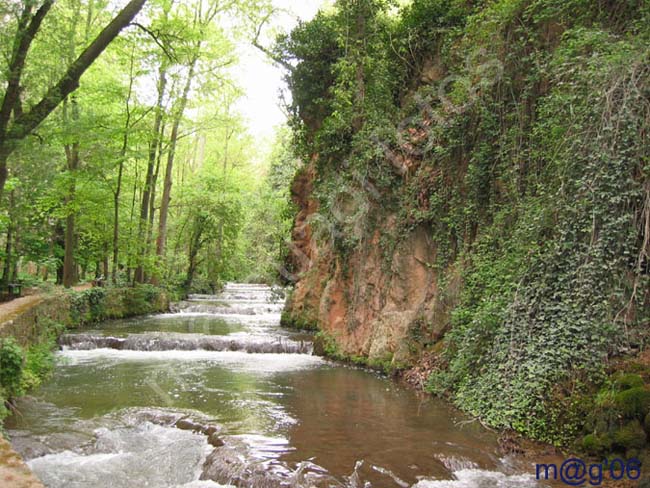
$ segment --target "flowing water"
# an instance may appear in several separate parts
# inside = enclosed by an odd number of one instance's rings
[[[495,436],[436,399],[424,398],[387,379],[364,370],[338,365],[312,355],[311,336],[280,329],[279,321],[284,299],[267,286],[229,284],[220,296],[195,295],[175,306],[175,313],[107,323],[62,337],[55,377],[17,405],[20,412],[6,424],[14,446],[49,488],[214,487],[225,485],[260,487],[405,487],[432,488],[455,487],[519,487],[536,486],[530,477],[520,474],[522,464],[499,455]]]

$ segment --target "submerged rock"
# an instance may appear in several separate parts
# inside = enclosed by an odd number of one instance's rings
[[[175,423],[175,427],[179,429],[184,430],[192,431],[198,433],[203,431],[204,427],[200,424],[194,422],[186,418],[184,418],[179,420]]]
[[[217,447],[221,447],[225,445],[224,441],[219,437],[217,433],[213,433],[209,435],[208,439],[208,443],[214,447],[219,448]]]

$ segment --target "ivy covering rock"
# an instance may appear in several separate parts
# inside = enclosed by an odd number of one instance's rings
[[[317,325],[327,339],[325,349],[337,357],[362,358],[399,369],[417,365],[423,357],[433,367],[426,387],[492,426],[558,445],[577,446],[594,456],[613,451],[632,456],[646,447],[649,391],[647,372],[618,374],[647,347],[650,316],[650,49],[650,9],[647,2],[520,0],[473,2],[450,0],[415,0],[397,12],[381,1],[342,2],[279,41],[277,52],[297,67],[288,74],[294,102],[294,136],[296,152],[312,163],[296,178],[293,195],[301,210],[294,227],[296,286],[284,323]]]

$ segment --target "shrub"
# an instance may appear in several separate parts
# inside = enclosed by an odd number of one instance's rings
[[[131,315],[141,315],[151,313],[154,309],[153,305],[160,295],[160,289],[150,284],[143,284],[124,290],[124,303],[126,310]]]
[[[7,397],[2,387],[0,387],[0,435],[3,434],[3,420],[9,415],[9,411],[6,407]]]
[[[76,324],[93,322],[105,318],[105,313],[104,300],[106,296],[106,288],[95,287],[79,292],[73,292],[71,296],[71,314],[72,322]]]
[[[22,393],[21,383],[23,372],[24,353],[22,348],[18,344],[12,337],[0,340],[0,386],[4,391],[8,399],[18,396]]]
[[[344,360],[345,356],[341,352],[333,336],[323,331],[319,331],[314,338],[314,350],[317,355],[319,355],[338,360]]]
[[[41,324],[43,328],[38,342],[25,350],[19,345],[13,337],[0,340],[0,423],[9,413],[4,404],[9,401],[40,385],[44,379],[51,375],[54,369],[54,358],[53,351],[56,347],[56,339],[61,332],[64,326],[47,318],[43,318]]]
[[[54,369],[54,356],[52,350],[57,346],[52,339],[45,342],[29,347],[25,355],[25,360],[21,385],[23,391],[28,391],[37,387],[41,384],[43,380],[49,377],[52,373]]]

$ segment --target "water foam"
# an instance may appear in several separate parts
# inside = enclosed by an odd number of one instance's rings
[[[325,362],[322,358],[304,354],[254,354],[237,351],[218,352],[197,350],[191,351],[129,351],[110,349],[95,349],[86,351],[69,350],[59,351],[58,356],[65,360],[65,364],[74,365],[92,362],[102,362],[106,360],[111,360],[116,362],[127,361],[191,361],[200,361],[221,364],[236,371],[260,373],[272,373],[294,371],[322,366]]]
[[[150,488],[167,488],[187,485],[199,479],[204,460],[211,450],[204,436],[174,428],[155,425],[147,422],[134,428],[129,427],[114,429],[100,428],[95,431],[95,441],[90,445],[74,451],[69,450],[29,460],[28,465],[47,486],[73,488],[129,488],[139,486],[146,486]]]
[[[243,351],[249,353],[306,354],[312,354],[312,343],[308,341],[296,341],[280,336],[240,333],[227,336],[217,336],[197,334],[148,333],[150,334],[131,334],[124,338],[92,334],[66,334],[59,339],[59,344],[65,348],[73,350],[110,349],[137,351],[191,351],[195,350],[212,351]]]
[[[424,479],[413,485],[413,488],[519,488],[534,487],[538,486],[536,482],[532,476],[524,475],[508,475],[499,472],[474,469],[463,469],[453,473],[455,479],[451,480],[434,480]]]

